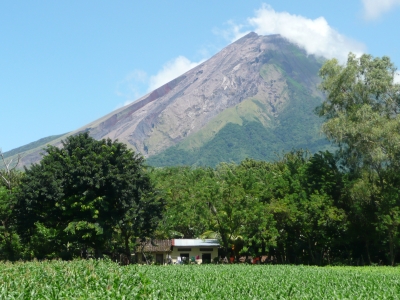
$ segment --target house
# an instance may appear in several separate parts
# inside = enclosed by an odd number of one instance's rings
[[[141,263],[154,262],[158,264],[167,264],[169,255],[171,252],[171,240],[146,240],[145,242],[141,242],[137,241],[138,246],[136,248],[135,254],[137,263]]]
[[[176,263],[179,257],[187,259],[194,257],[197,263],[211,263],[213,258],[218,257],[218,249],[220,245],[217,239],[173,239],[171,247],[171,255],[172,261]]]
[[[169,240],[157,240],[147,241],[143,243],[136,248],[137,263],[145,263],[150,260],[158,264],[177,263],[186,260],[198,263],[211,263],[214,258],[218,256],[218,249],[220,245],[217,239],[173,239]]]

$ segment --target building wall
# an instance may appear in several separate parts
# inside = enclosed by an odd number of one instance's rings
[[[196,262],[200,264],[203,263],[202,256],[204,254],[210,254],[210,257],[211,263],[215,257],[218,257],[218,247],[200,247],[196,246],[186,247],[173,246],[172,251],[168,253],[164,252],[152,252],[151,254],[153,257],[153,262],[157,262],[156,261],[157,254],[162,255],[164,264],[168,263],[168,257],[171,257],[172,263],[177,263],[177,257],[182,255],[183,254],[189,254],[189,259],[190,261],[191,257],[195,257],[199,256],[199,259],[196,259]],[[142,259],[142,254],[140,253],[136,253],[136,261],[139,263],[145,263],[145,260]],[[213,250],[211,251],[201,251],[200,248],[210,248]],[[192,250],[188,251],[184,250],[182,251],[180,250],[189,248]]]
[[[189,254],[189,258],[199,256],[200,259],[195,260],[198,263],[202,263],[202,255],[205,254],[210,254],[211,259],[211,263],[215,257],[218,257],[218,247],[200,247],[196,246],[186,247],[174,246],[171,248],[173,248],[170,254],[172,259],[173,263],[177,263],[177,257],[182,255],[183,254],[187,253]],[[212,248],[212,251],[201,251],[200,248]],[[180,249],[184,249],[185,248],[189,248],[192,250],[190,251],[182,250]]]

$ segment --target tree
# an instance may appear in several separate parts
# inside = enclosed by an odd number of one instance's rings
[[[332,142],[338,145],[341,162],[352,183],[348,187],[347,192],[352,203],[352,210],[364,224],[369,223],[371,231],[376,229],[378,235],[385,237],[384,241],[388,243],[390,263],[394,265],[397,250],[400,245],[399,230],[400,220],[399,216],[400,202],[399,192],[400,174],[400,85],[394,83],[395,67],[388,57],[374,58],[369,55],[363,55],[358,58],[353,54],[349,54],[347,65],[341,65],[334,59],[327,61],[319,71],[322,78],[321,89],[326,93],[327,97],[323,104],[317,110],[319,115],[327,119],[322,130]],[[368,236],[364,236],[366,246],[368,249]]]
[[[226,254],[233,244],[235,254],[258,255],[266,251],[272,246],[276,245],[276,240],[277,232],[275,226],[275,222],[268,206],[264,204],[257,193],[249,193],[257,182],[251,173],[255,171],[244,167],[233,164],[220,163],[215,170],[209,170],[209,176],[202,182],[202,197],[207,200],[208,206],[211,212],[212,230],[216,232],[222,243],[222,247]]]
[[[15,221],[13,213],[14,213],[15,200],[14,193],[23,175],[17,168],[21,156],[17,156],[16,161],[12,159],[7,160],[0,149],[0,206],[0,245],[3,258],[11,260],[17,259],[16,249],[19,245],[19,238],[15,231]]]
[[[159,238],[174,238],[178,237],[191,238],[196,238],[210,228],[210,211],[207,207],[208,200],[203,195],[204,190],[203,183],[210,173],[211,168],[195,168],[180,166],[175,167],[158,168],[151,171],[152,179],[155,183],[157,188],[163,191],[163,197],[166,202],[166,210],[157,232]]]
[[[166,211],[158,229],[159,237],[170,238],[178,235],[188,238],[218,238],[226,255],[234,243],[236,255],[241,249],[243,254],[258,254],[266,250],[275,243],[276,231],[274,225],[273,215],[268,212],[268,206],[263,203],[258,195],[257,178],[253,178],[254,169],[240,167],[233,164],[220,164],[217,169],[207,168],[173,167],[154,170],[152,174],[154,180],[159,188],[163,190],[166,201]]]
[[[130,258],[130,246],[133,239],[146,237],[154,230],[161,215],[163,207],[162,200],[158,196],[145,169],[143,157],[128,149],[124,143],[113,142],[109,139],[97,141],[90,137],[87,132],[74,136],[70,136],[62,144],[62,149],[50,145],[45,149],[46,154],[39,164],[35,164],[25,171],[17,197],[17,209],[18,229],[24,241],[30,241],[37,231],[56,230],[51,240],[53,249],[58,249],[58,252],[79,250],[85,253],[90,248],[94,249],[96,257],[101,257],[105,251],[109,251],[122,246],[114,244],[116,235],[121,237],[125,254]]]

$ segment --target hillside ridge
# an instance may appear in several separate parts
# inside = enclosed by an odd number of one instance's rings
[[[300,138],[302,145],[307,144],[307,140],[322,139],[324,137],[316,137],[320,122],[316,116],[310,117],[315,106],[322,102],[323,96],[317,87],[319,82],[318,71],[321,65],[321,59],[307,55],[305,51],[279,35],[260,36],[252,32],[226,47],[206,61],[178,77],[128,105],[111,112],[105,116],[52,141],[52,145],[60,145],[60,141],[68,136],[89,131],[91,136],[97,139],[108,138],[126,143],[132,149],[143,154],[149,161],[160,160],[164,151],[178,149],[187,153],[199,151],[206,145],[220,143],[214,139],[220,137],[219,132],[231,124],[241,125],[256,122],[251,127],[252,135],[258,134],[252,131],[257,127],[260,135],[264,136],[264,129],[271,132],[266,136],[276,136],[271,140],[265,141],[264,145],[275,144],[273,148],[285,150],[299,145],[289,142]],[[296,119],[307,118],[310,126],[301,126],[304,132],[297,132],[301,135],[297,138],[282,127],[291,128],[296,131],[297,124],[291,124],[290,118]],[[32,149],[22,158],[24,166],[40,160],[40,149]],[[235,160],[254,152],[248,149],[240,154],[235,154]],[[267,160],[268,156],[256,155]],[[242,135],[247,133],[238,127]],[[284,145],[283,140],[289,141],[288,145]]]

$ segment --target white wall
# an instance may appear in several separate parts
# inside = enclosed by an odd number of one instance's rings
[[[156,262],[156,254],[162,254],[164,262],[167,263],[168,259],[168,256],[171,257],[173,263],[177,263],[177,257],[182,255],[180,254],[184,253],[188,253],[189,255],[189,260],[191,257],[195,257],[199,256],[199,259],[196,259],[196,262],[200,264],[202,263],[202,254],[211,254],[211,263],[215,257],[218,257],[218,247],[190,246],[191,247],[172,246],[173,250],[168,253],[166,252],[155,252],[150,254],[153,256],[153,262]],[[136,253],[137,257],[137,262],[140,263],[145,263],[145,262],[142,258],[142,254],[140,253]],[[200,251],[200,248],[212,248],[212,251]],[[178,251],[178,249],[182,249],[183,248],[189,248],[192,250],[190,251]]]
[[[185,247],[173,246],[173,250],[170,254],[173,262],[176,263],[178,255],[179,257],[183,253],[189,253],[189,260],[193,255],[194,257],[199,256],[200,259],[195,260],[198,263],[202,263],[202,254],[206,254],[207,253],[211,254],[211,263],[215,257],[218,257],[218,247],[203,247],[205,246],[199,247],[192,246],[190,247]],[[191,251],[179,251],[177,250],[181,248],[191,248]],[[200,248],[211,248],[214,250],[210,251],[200,251]]]

